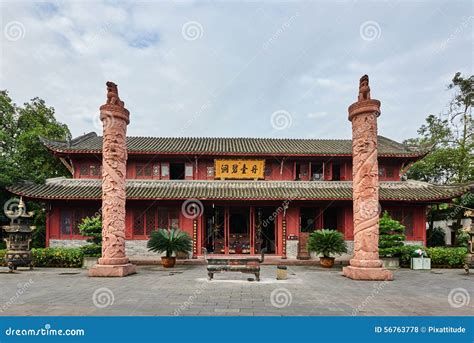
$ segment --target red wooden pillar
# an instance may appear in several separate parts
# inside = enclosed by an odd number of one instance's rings
[[[255,224],[254,217],[255,209],[252,205],[249,209],[249,213],[250,217],[249,219],[249,223],[250,229],[249,227],[250,233],[249,239],[250,249],[250,253],[251,255],[255,254]]]
[[[227,206],[225,207],[224,216],[224,252],[225,254],[229,254],[229,240],[230,236],[229,219],[229,207]]]

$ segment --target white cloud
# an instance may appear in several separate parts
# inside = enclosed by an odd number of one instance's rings
[[[3,33],[0,42],[0,88],[9,90],[14,101],[20,104],[38,95],[55,108],[59,120],[68,124],[75,136],[93,130],[99,132],[92,120],[105,100],[105,82],[110,79],[119,85],[120,94],[131,114],[130,135],[240,136],[350,137],[350,124],[347,120],[347,108],[357,97],[358,78],[367,72],[371,77],[372,96],[381,100],[383,112],[379,122],[381,134],[400,140],[414,135],[427,114],[441,111],[449,98],[445,86],[456,71],[472,72],[472,39],[468,30],[457,29],[470,10],[469,4],[417,3],[402,2],[388,6],[371,2],[350,3],[286,2],[145,2],[71,1],[33,2],[3,1],[2,6],[2,30],[10,21],[20,21],[26,29],[24,37],[16,41],[8,41]],[[275,131],[270,124],[271,114],[280,108],[294,114],[291,128]],[[359,25],[369,20],[376,21],[382,30],[378,40],[366,42],[359,35]],[[185,40],[182,35],[182,25],[190,21],[197,21],[205,30],[198,40]],[[442,49],[437,48],[449,39]]]

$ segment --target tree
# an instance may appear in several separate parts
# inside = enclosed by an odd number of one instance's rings
[[[56,140],[66,140],[72,138],[67,126],[57,121],[54,116],[55,112],[53,108],[47,106],[43,100],[35,98],[21,107],[14,104],[7,91],[0,91],[0,200],[2,205],[12,196],[4,188],[21,180],[30,180],[36,182],[44,182],[45,178],[70,175],[62,163],[47,150],[40,141],[40,137]],[[35,224],[41,229],[44,225],[44,214],[38,204],[28,203],[28,209],[36,212]],[[0,211],[0,223],[9,220],[4,215],[3,211]]]
[[[401,223],[393,219],[386,210],[380,219],[379,226],[379,255],[382,257],[399,257],[401,254],[401,249],[404,245],[404,242],[406,238],[404,234],[406,228]]]
[[[409,145],[414,145],[430,151],[427,156],[413,165],[407,173],[408,178],[441,184],[462,183],[474,180],[474,128],[472,114],[472,109],[474,102],[474,76],[466,78],[458,71],[447,88],[453,91],[453,96],[448,105],[448,110],[437,116],[431,114],[426,118],[426,122],[418,131],[419,137],[404,142]],[[444,216],[456,220],[452,227],[458,237],[464,211],[456,210],[452,208]],[[472,197],[464,197],[453,200],[453,204],[468,207],[472,205]],[[432,230],[434,217],[438,217],[438,206],[430,208],[430,227]]]
[[[100,213],[92,217],[84,217],[79,225],[80,234],[86,237],[89,244],[82,246],[81,248],[84,254],[84,256],[97,257],[101,256],[102,240],[102,219]]]
[[[430,115],[426,118],[426,122],[418,131],[419,137],[405,141],[406,144],[417,146],[422,149],[430,149],[429,154],[423,159],[415,163],[406,174],[410,178],[430,182],[446,184],[453,183],[461,183],[474,180],[474,128],[472,114],[472,108],[474,101],[474,75],[466,79],[458,71],[447,88],[454,91],[453,97],[450,102],[447,111],[438,116]]]

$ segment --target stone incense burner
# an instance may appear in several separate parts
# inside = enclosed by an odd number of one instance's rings
[[[31,269],[33,268],[32,261],[31,247],[30,246],[32,239],[32,233],[37,227],[30,225],[34,212],[26,212],[26,208],[24,202],[20,199],[18,207],[16,211],[6,211],[6,214],[11,220],[10,224],[2,226],[2,228],[6,234],[5,240],[7,248],[7,251],[5,255],[5,260],[10,272],[12,272],[20,266],[25,266]]]

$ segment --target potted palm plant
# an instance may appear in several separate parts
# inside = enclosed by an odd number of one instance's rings
[[[178,229],[173,228],[171,229],[160,229],[151,233],[151,237],[147,243],[148,250],[159,253],[165,253],[165,256],[161,257],[163,267],[168,268],[174,267],[176,260],[176,256],[172,256],[178,253],[188,253],[192,251],[192,240],[188,234]]]
[[[308,251],[317,253],[318,255],[322,255],[320,258],[320,265],[326,268],[331,268],[334,264],[335,258],[331,255],[340,255],[347,252],[347,247],[342,234],[335,230],[324,229],[320,230],[317,230],[310,234],[308,239],[307,246]]]

